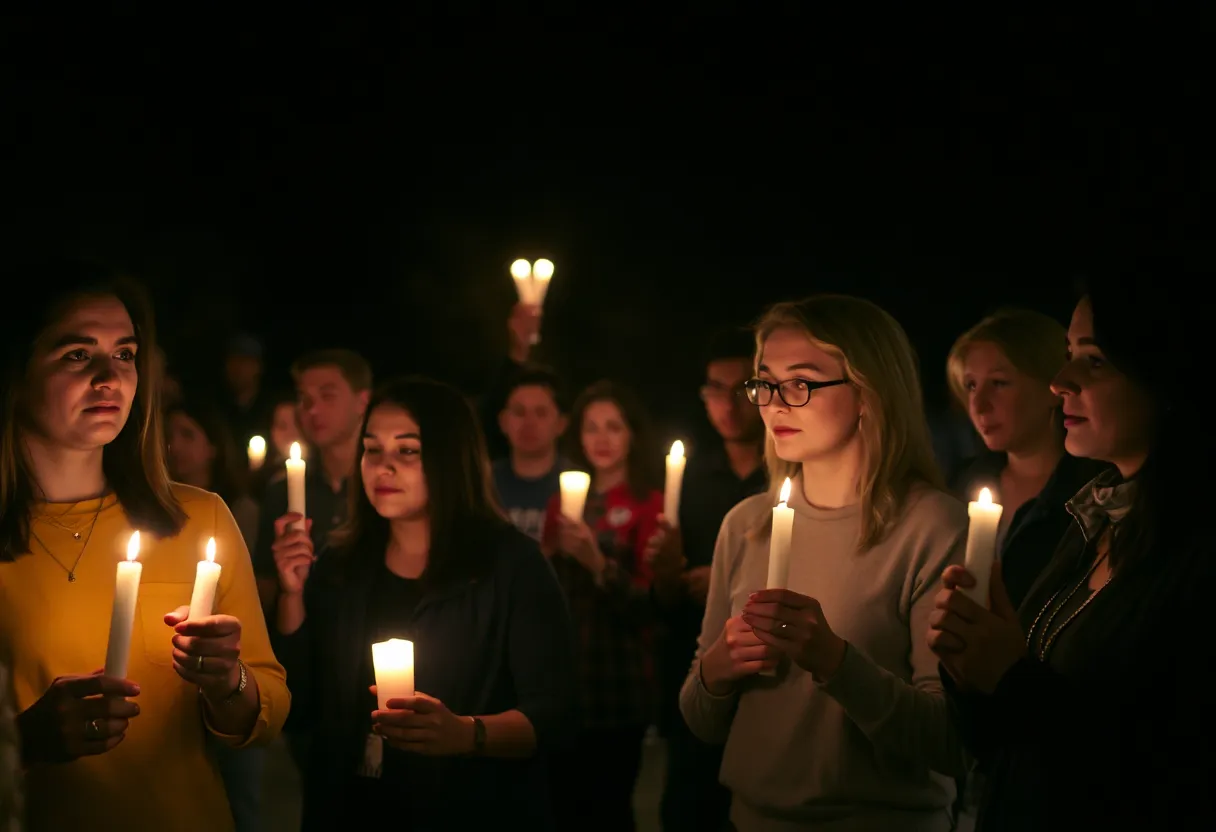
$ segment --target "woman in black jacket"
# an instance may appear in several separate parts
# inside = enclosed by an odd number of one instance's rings
[[[330,829],[359,817],[388,816],[396,829],[428,830],[467,829],[497,821],[532,829],[552,828],[543,752],[576,731],[573,635],[563,596],[550,567],[533,541],[515,530],[500,514],[492,496],[484,441],[471,407],[455,389],[432,381],[411,378],[382,387],[368,406],[359,465],[363,489],[353,489],[349,523],[317,558],[306,530],[291,530],[289,516],[278,521],[274,549],[280,579],[276,650],[288,670],[294,704],[314,738],[305,782],[303,829]],[[416,695],[377,710],[371,644],[392,638],[409,639],[414,645]]]
[[[1214,448],[1205,402],[1207,350],[1202,316],[1184,291],[1170,292],[1161,269],[1149,267],[1123,281],[1092,284],[1077,306],[1068,332],[1069,360],[1052,385],[1063,400],[1068,453],[1111,463],[1116,470],[1099,476],[1067,503],[1074,522],[1018,612],[1014,611],[995,568],[987,609],[957,590],[974,584],[962,566],[946,569],[929,635],[967,741],[988,774],[977,830],[1158,828],[1176,830],[1216,828],[1211,796],[1213,720],[1208,691],[1215,658],[1209,608],[1214,576],[1210,527],[1204,515]]]

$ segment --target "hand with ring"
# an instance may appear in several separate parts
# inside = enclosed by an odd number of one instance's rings
[[[237,618],[227,615],[213,615],[190,620],[188,607],[184,606],[165,616],[165,623],[176,630],[172,640],[174,668],[181,678],[198,686],[206,697],[213,703],[221,702],[236,692],[240,684],[241,622]]]
[[[139,695],[139,686],[127,680],[103,676],[101,670],[86,676],[69,676],[56,678],[41,698],[16,719],[23,742],[23,755],[25,764],[70,762],[81,757],[102,754],[111,750],[122,742],[130,721],[140,713],[139,705],[128,699]]]
[[[818,600],[784,589],[766,589],[752,594],[742,612],[742,618],[754,631],[761,641],[788,656],[796,665],[824,681],[836,672],[845,655],[846,643],[831,630]]]

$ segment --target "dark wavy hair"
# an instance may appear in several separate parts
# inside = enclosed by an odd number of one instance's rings
[[[188,398],[164,408],[165,423],[175,413],[180,413],[196,423],[216,451],[212,467],[210,490],[217,494],[230,506],[238,499],[247,495],[248,491],[244,468],[245,458],[239,453],[231,430],[217,407],[204,399]]]
[[[570,421],[571,428],[567,432],[568,457],[577,469],[592,473],[593,467],[585,452],[582,441],[582,425],[587,409],[596,402],[611,402],[617,406],[631,434],[630,448],[627,459],[628,481],[631,491],[637,499],[643,500],[661,484],[660,454],[654,441],[647,412],[637,396],[627,387],[612,381],[602,380],[585,389],[573,405]]]
[[[28,550],[32,504],[37,500],[36,486],[20,445],[20,428],[26,418],[23,400],[35,345],[44,332],[76,302],[86,298],[114,297],[124,304],[131,318],[138,343],[135,360],[138,382],[129,417],[117,437],[103,449],[103,464],[106,480],[120,502],[132,525],[161,538],[178,534],[187,516],[172,494],[165,464],[159,394],[159,375],[155,368],[156,336],[152,307],[140,285],[104,264],[67,259],[49,259],[14,267],[7,284],[21,287],[20,297],[0,305],[0,341],[3,345],[0,394],[3,405],[0,429],[0,558],[13,559]]]
[[[493,540],[512,529],[495,499],[484,435],[472,407],[462,393],[447,384],[416,376],[388,382],[373,393],[366,411],[361,434],[365,433],[372,414],[380,407],[391,406],[403,409],[418,423],[422,448],[421,460],[428,493],[431,545],[423,580],[431,585],[449,584],[482,571],[493,552]],[[360,472],[363,453],[361,448],[356,461],[347,522],[333,533],[331,542],[348,560],[348,565],[365,567],[382,562],[389,539],[389,521],[378,514],[365,493]]]

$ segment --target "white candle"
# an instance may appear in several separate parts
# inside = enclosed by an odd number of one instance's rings
[[[302,517],[306,517],[305,483],[306,464],[302,457],[301,448],[299,442],[293,442],[290,448],[290,455],[286,462],[288,502],[288,513],[299,513]],[[303,518],[292,526],[299,530],[305,528]]]
[[[143,565],[137,559],[140,548],[140,532],[134,531],[129,541],[126,559],[118,564],[107,653],[103,673],[107,677],[126,678],[127,673],[132,632]]]
[[[576,522],[581,522],[590,485],[590,476],[584,472],[574,471],[561,472],[559,479],[561,499],[561,512],[564,517]]]
[[[260,436],[253,436],[249,441],[247,450],[248,462],[251,471],[256,471],[260,469],[265,461],[267,449],[266,440]]]
[[[673,443],[670,453],[666,458],[666,480],[664,496],[664,515],[668,523],[674,527],[679,525],[678,518],[682,485],[686,461],[683,443],[678,440]]]
[[[554,264],[550,260],[542,258],[536,261],[532,267],[532,289],[533,303],[538,306],[543,306],[549,285],[555,270]]]
[[[778,505],[774,507],[770,545],[767,588],[788,588],[789,559],[794,518],[794,511],[787,506],[793,484],[787,477],[780,492],[780,500]]]
[[[523,304],[536,305],[537,301],[534,295],[532,278],[533,268],[530,262],[520,258],[511,264],[510,271],[516,286],[519,299]]]
[[[386,710],[388,700],[414,696],[414,657],[412,640],[392,639],[372,645],[374,669],[377,689],[378,710]]]
[[[990,490],[983,487],[976,501],[968,503],[968,511],[970,520],[965,553],[965,568],[976,579],[976,585],[963,591],[972,599],[986,608],[989,604],[989,586],[996,553],[996,540],[1003,507],[993,502]]]
[[[214,538],[210,538],[206,546],[206,557],[198,563],[195,582],[190,603],[189,618],[193,620],[209,616],[213,613],[216,590],[221,571],[220,565],[215,563],[216,547]]]

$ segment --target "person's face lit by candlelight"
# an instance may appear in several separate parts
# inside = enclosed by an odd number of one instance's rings
[[[705,383],[701,391],[708,419],[714,429],[722,439],[728,442],[745,442],[760,437],[763,426],[758,410],[747,401],[743,385],[752,375],[751,361],[741,358],[716,360],[708,363]]]
[[[971,421],[989,450],[999,452],[1022,449],[1036,443],[1042,435],[1050,431],[1059,401],[1047,384],[1017,369],[1000,347],[990,342],[976,341],[968,347],[963,362],[962,384]]]
[[[28,373],[24,404],[27,429],[59,446],[80,450],[90,450],[113,442],[127,422],[138,384],[136,361],[137,344],[132,321],[125,306],[116,297],[86,297],[73,303],[38,339]]]
[[[853,450],[860,442],[861,398],[852,384],[841,384],[814,389],[813,382],[835,382],[846,378],[843,362],[794,326],[784,326],[773,329],[762,345],[758,369],[758,379],[780,386],[780,394],[773,391],[771,401],[759,407],[761,417],[773,439],[777,457],[787,462],[804,463],[832,458]]]
[[[1068,331],[1068,361],[1053,381],[1052,390],[1063,399],[1066,450],[1072,455],[1114,463],[1127,476],[1136,471],[1148,452],[1151,441],[1153,404],[1148,394],[1110,363],[1095,340],[1093,312],[1088,299],[1084,298],[1076,306]]]
[[[305,438],[310,442],[322,448],[344,443],[348,437],[353,438],[359,428],[368,397],[366,391],[360,392],[355,390],[337,366],[324,365],[312,367],[302,371],[297,378],[300,425]]]
[[[294,403],[284,401],[276,405],[273,412],[270,434],[271,444],[281,459],[287,459],[290,454],[290,448],[293,442],[304,442],[297,420],[297,407]]]
[[[613,401],[601,400],[589,403],[583,413],[580,428],[580,438],[585,456],[599,474],[616,472],[627,466],[632,438],[632,434],[619,406]]]
[[[533,456],[551,452],[565,429],[567,421],[558,406],[553,389],[540,385],[521,385],[513,390],[500,417],[500,427],[515,452],[526,456]]]
[[[190,483],[206,481],[218,452],[201,425],[182,410],[172,411],[166,421],[166,436],[168,445],[167,462],[171,476],[177,481]]]
[[[422,463],[422,441],[420,428],[414,418],[402,408],[393,404],[385,403],[375,408],[369,416],[363,438],[363,452],[361,460],[361,475],[365,493],[377,513],[387,519],[417,519],[425,514],[428,503],[428,491]]]

